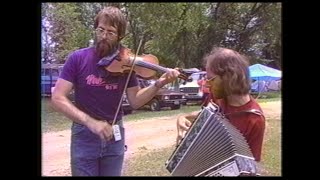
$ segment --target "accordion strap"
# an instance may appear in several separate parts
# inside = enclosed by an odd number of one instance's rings
[[[225,116],[233,115],[237,114],[248,113],[252,113],[257,115],[265,117],[264,116],[263,114],[260,110],[256,109],[250,109],[248,110],[240,111],[238,112],[226,113]]]

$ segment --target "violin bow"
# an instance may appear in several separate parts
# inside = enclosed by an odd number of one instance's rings
[[[138,48],[134,56],[132,63],[133,63],[130,69],[130,71],[127,77],[125,85],[121,96],[120,100],[118,104],[117,110],[114,117],[112,124],[113,125],[115,124],[116,118],[122,105],[123,98],[127,88],[130,78],[134,68],[136,58],[141,47],[143,38],[141,38],[139,44]]]

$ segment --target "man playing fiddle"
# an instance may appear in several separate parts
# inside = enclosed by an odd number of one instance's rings
[[[119,47],[121,48],[120,41],[124,37],[126,29],[127,21],[122,12],[117,7],[106,7],[99,12],[95,18],[94,26],[95,30],[95,41],[94,46],[80,49],[70,53],[54,89],[52,96],[52,101],[55,108],[73,121],[71,132],[71,166],[72,176],[120,176],[124,157],[125,145],[124,137],[125,131],[123,127],[122,116],[123,113],[119,113],[114,117],[125,86],[128,74],[121,76],[112,76],[105,68],[108,63],[113,61],[118,58]],[[152,85],[142,89],[138,86],[138,82],[134,71],[131,75],[126,90],[128,100],[133,108],[137,108],[148,102],[162,86],[175,80],[180,75],[179,71],[173,69],[169,69]],[[75,92],[75,105],[67,97],[73,88]],[[115,132],[120,133],[120,140],[113,137]],[[112,125],[118,125],[120,131],[115,131]]]

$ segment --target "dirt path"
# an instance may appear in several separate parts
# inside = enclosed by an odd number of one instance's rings
[[[178,115],[168,117],[154,118],[146,120],[142,120],[137,122],[125,122],[124,125],[126,129],[126,142],[128,149],[125,155],[125,162],[131,157],[139,153],[142,149],[144,152],[149,150],[167,147],[175,143],[176,133],[176,119]],[[70,130],[42,134],[42,176],[71,176],[70,167]],[[277,102],[260,103],[267,118],[277,118],[281,117],[281,101],[275,101]]]

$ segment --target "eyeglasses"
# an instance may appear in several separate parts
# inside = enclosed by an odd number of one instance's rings
[[[217,76],[218,75],[214,76],[208,79],[206,79],[206,82],[209,82],[214,80]]]
[[[97,28],[95,31],[97,35],[98,36],[102,36],[106,34],[111,37],[113,37],[113,38],[118,36],[117,33],[111,31],[107,31],[102,28]]]

